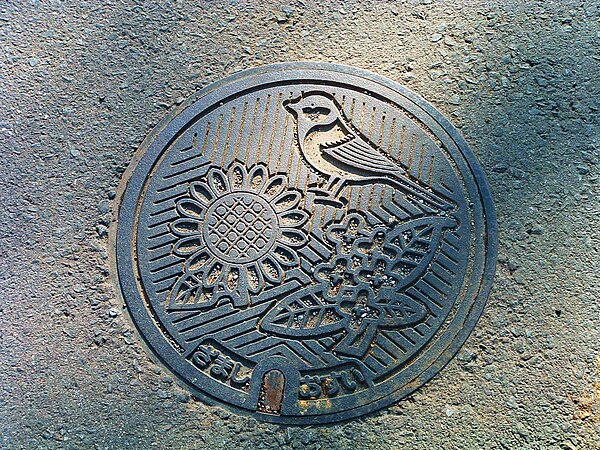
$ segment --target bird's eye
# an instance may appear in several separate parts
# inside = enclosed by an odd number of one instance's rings
[[[330,114],[331,110],[325,107],[306,107],[302,109],[303,114],[313,122],[318,122],[324,119]]]

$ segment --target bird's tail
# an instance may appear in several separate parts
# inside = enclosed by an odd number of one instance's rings
[[[404,170],[392,173],[395,187],[417,199],[418,201],[431,208],[446,211],[452,209],[454,202],[433,191],[430,187],[409,178]]]

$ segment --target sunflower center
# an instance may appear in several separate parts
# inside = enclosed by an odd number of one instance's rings
[[[276,213],[266,201],[257,195],[245,192],[237,192],[228,194],[214,201],[207,210],[204,226],[204,230],[207,246],[216,257],[228,263],[245,264],[256,260],[267,254],[274,244],[277,236],[278,224]]]

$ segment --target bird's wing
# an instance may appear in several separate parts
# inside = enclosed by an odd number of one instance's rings
[[[321,145],[321,149],[326,155],[343,164],[359,170],[363,170],[371,172],[396,174],[402,171],[401,167],[383,154],[369,145],[360,138],[353,134],[349,134],[341,140],[327,144]]]

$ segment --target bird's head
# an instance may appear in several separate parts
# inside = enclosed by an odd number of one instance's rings
[[[305,136],[315,129],[328,127],[335,123],[340,117],[339,109],[331,98],[321,93],[312,93],[302,95],[296,98],[285,101],[283,105],[287,111],[291,113],[296,117],[298,126],[298,137],[301,143]]]

